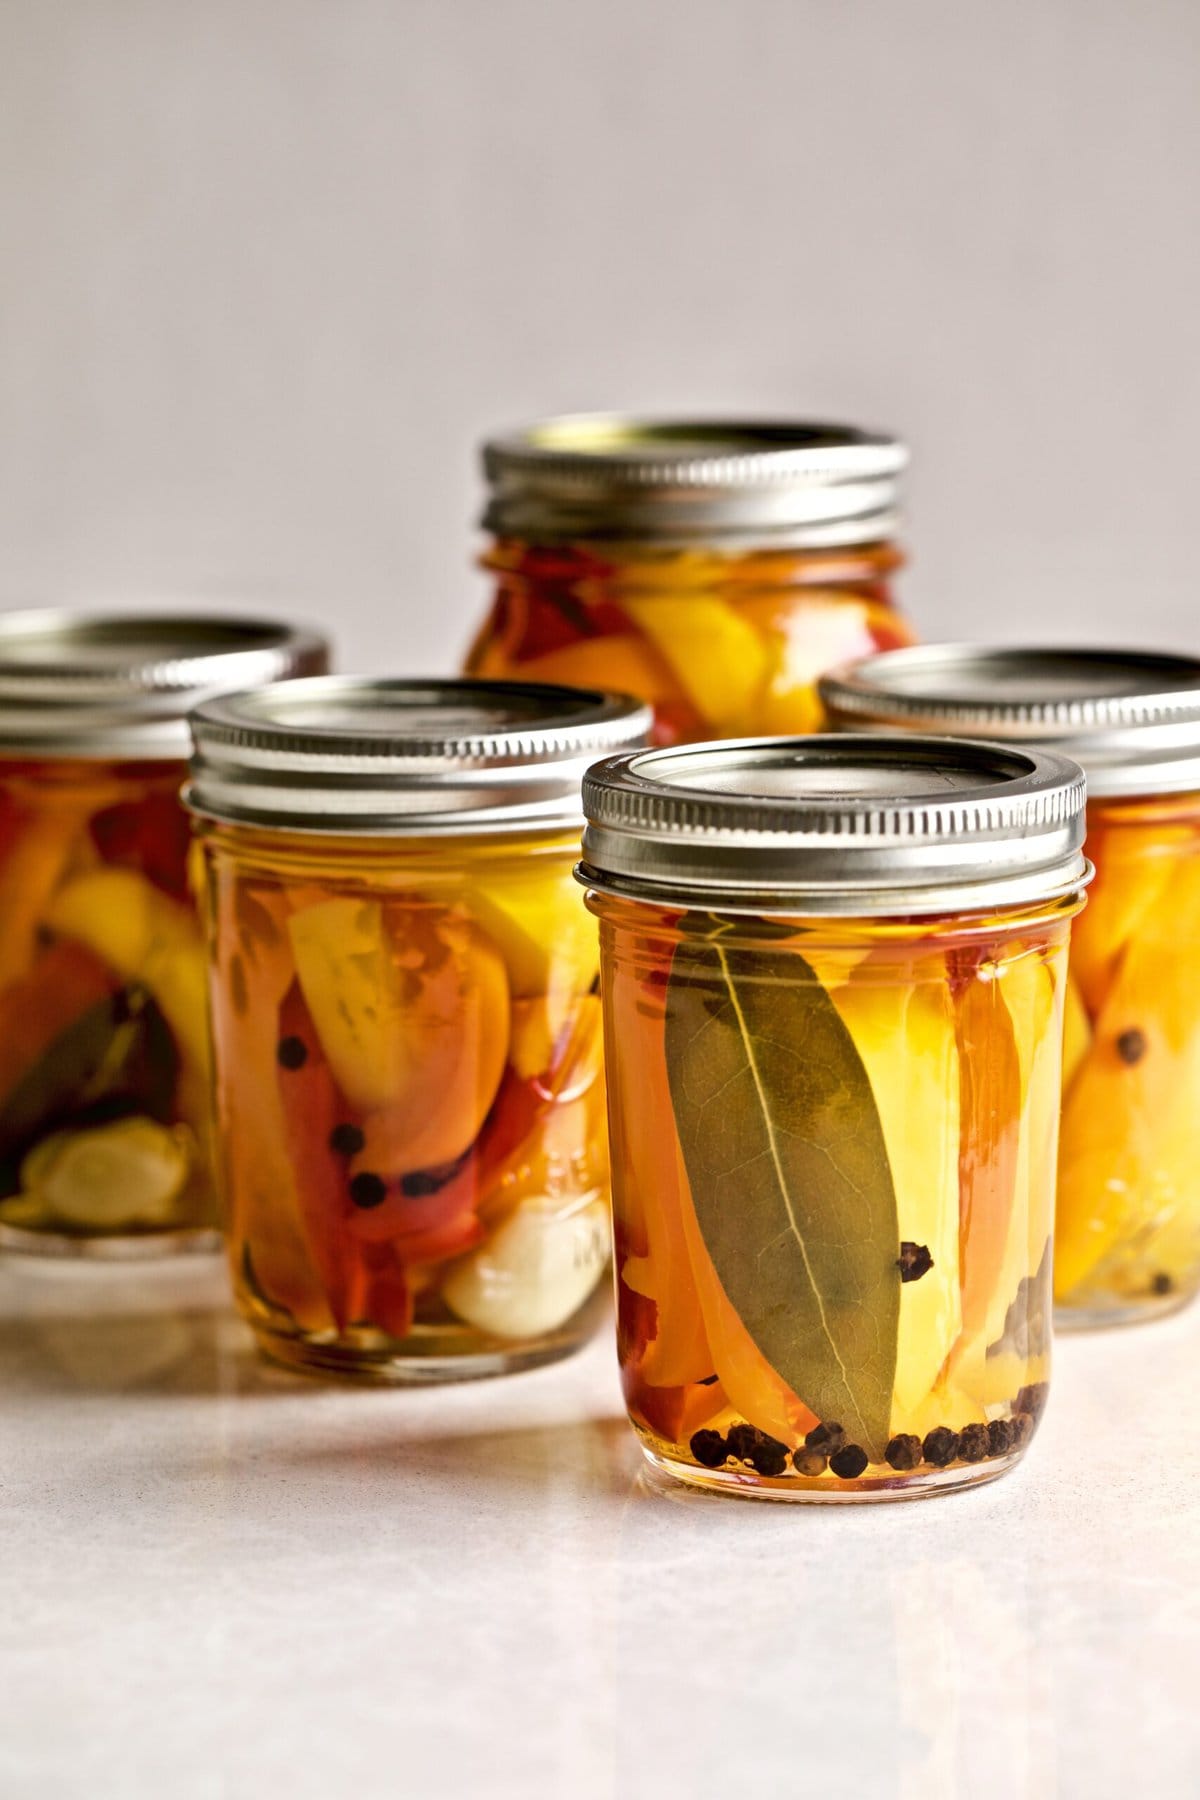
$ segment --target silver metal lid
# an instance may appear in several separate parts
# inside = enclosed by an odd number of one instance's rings
[[[599,890],[700,910],[821,915],[897,916],[1008,908],[1075,893],[1091,875],[1083,854],[1085,784],[1081,770],[1063,756],[984,743],[939,739],[845,735],[705,744],[613,756],[591,770],[584,781],[585,830],[579,880]]]
[[[200,815],[268,828],[348,835],[445,835],[514,829],[579,826],[581,777],[592,762],[618,748],[646,742],[652,709],[626,696],[533,683],[459,680],[378,680],[368,677],[326,677],[223,698],[198,708],[192,719],[195,753],[187,802]]]
[[[482,524],[495,535],[535,541],[627,538],[673,544],[715,540],[801,548],[883,541],[896,532],[899,477],[908,460],[907,449],[895,438],[827,423],[716,420],[648,420],[600,414],[555,417],[485,443],[483,467],[492,491]]]
[[[820,691],[834,724],[854,730],[889,728],[1017,741],[1052,747],[1083,764],[1093,798],[1200,790],[1200,658],[1123,649],[1021,648],[947,644],[884,653],[823,679]]]
[[[318,633],[269,620],[213,616],[117,615],[61,610],[0,613],[0,754],[46,757],[110,757],[125,760],[186,759],[190,746],[186,715],[199,701],[230,688],[243,688],[323,671],[329,664],[329,642]]]

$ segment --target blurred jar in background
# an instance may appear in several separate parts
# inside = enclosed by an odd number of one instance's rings
[[[1200,1288],[1200,659],[1138,652],[944,645],[879,657],[822,685],[833,722],[870,731],[901,726],[1055,747],[1082,763],[1088,778],[1087,849],[1097,871],[1088,902],[1072,934],[1066,1004],[1064,1087],[1054,1265],[1056,1312],[1061,1326],[1132,1322],[1178,1308]]]
[[[214,1246],[217,1218],[210,1164],[210,1085],[203,950],[191,883],[189,821],[179,799],[189,745],[186,715],[193,703],[222,689],[323,670],[329,654],[322,638],[279,624],[235,618],[106,616],[59,612],[22,612],[0,617],[0,1245],[43,1253],[121,1256]]]
[[[658,743],[758,734],[794,734],[817,729],[816,678],[830,667],[912,641],[913,634],[893,602],[892,577],[904,560],[896,543],[898,486],[908,453],[894,438],[823,424],[646,421],[599,415],[555,418],[485,444],[484,467],[491,491],[483,523],[494,539],[482,561],[496,575],[493,606],[466,660],[468,673],[603,687],[633,693],[653,704]]]
[[[289,1365],[376,1379],[427,1381],[500,1372],[560,1357],[581,1345],[598,1318],[610,1244],[597,933],[572,874],[579,847],[582,771],[601,753],[645,739],[649,710],[625,698],[521,684],[330,679],[229,698],[198,710],[191,804],[200,817],[208,888],[218,1115],[232,1274],[238,1302],[266,1354]]]

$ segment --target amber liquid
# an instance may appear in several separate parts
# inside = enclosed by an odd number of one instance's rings
[[[270,1356],[307,1368],[404,1381],[482,1374],[549,1359],[575,1348],[595,1325],[610,1248],[596,931],[571,874],[577,841],[563,837],[486,845],[472,840],[443,849],[217,829],[207,830],[218,1107],[232,1270],[238,1301]]]
[[[1069,905],[992,924],[866,925],[718,921],[721,966],[690,947],[714,922],[594,896],[602,927],[620,1361],[629,1414],[652,1462],[687,1481],[786,1498],[890,1497],[990,1478],[1018,1458],[1035,1428],[1050,1374],[1051,1238]],[[829,1049],[845,1072],[824,1095]],[[838,1196],[828,1163],[845,1177]]]
[[[189,824],[178,798],[184,767],[178,763],[120,764],[73,760],[8,760],[0,764],[0,1238],[10,1248],[119,1254],[211,1242],[216,1222],[209,1150],[210,1086],[203,945],[189,880]]]
[[[493,607],[467,659],[467,673],[483,677],[513,677],[631,693],[654,704],[657,742],[669,743],[748,735],[792,735],[821,728],[816,681],[834,666],[912,642],[911,630],[892,602],[891,578],[901,559],[893,545],[881,544],[826,551],[758,551],[727,555],[703,550],[653,550],[645,546],[574,544],[537,547],[506,539],[495,545],[484,562],[498,577]]]

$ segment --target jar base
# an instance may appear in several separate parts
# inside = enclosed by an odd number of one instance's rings
[[[642,1442],[640,1446],[657,1482],[665,1489],[690,1488],[739,1499],[790,1504],[829,1505],[871,1504],[920,1500],[942,1493],[984,1485],[1002,1476],[1022,1460],[1023,1450],[980,1462],[886,1477],[867,1476],[852,1482],[839,1482],[835,1488],[827,1479],[787,1476],[773,1479],[729,1469],[709,1470],[668,1457]]]
[[[35,1229],[9,1224],[0,1220],[0,1251],[43,1258],[107,1262],[149,1261],[183,1256],[216,1254],[221,1248],[221,1234],[212,1227],[191,1227],[153,1232],[88,1235]]]
[[[439,1352],[432,1345],[428,1351],[371,1351],[352,1345],[270,1330],[256,1320],[251,1323],[260,1353],[273,1364],[313,1377],[332,1379],[357,1385],[424,1386],[482,1379],[533,1369],[565,1359],[584,1347],[587,1337],[562,1336],[542,1344],[471,1352]]]
[[[1116,1297],[1095,1299],[1089,1303],[1074,1305],[1056,1304],[1054,1310],[1054,1327],[1056,1334],[1108,1329],[1147,1323],[1170,1316],[1186,1308],[1196,1297],[1197,1289],[1185,1287],[1163,1295],[1143,1295],[1124,1300]]]

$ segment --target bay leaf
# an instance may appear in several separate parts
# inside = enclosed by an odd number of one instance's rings
[[[56,1037],[0,1103],[0,1190],[11,1194],[18,1187],[20,1164],[37,1141],[55,1131],[79,1128],[138,1113],[166,1123],[172,1118],[171,1101],[177,1078],[179,1058],[172,1034],[156,1002],[140,984],[131,984],[116,994],[90,1005]]]
[[[672,1106],[700,1231],[718,1278],[759,1351],[791,1390],[822,1420],[840,1423],[874,1460],[880,1460],[889,1435],[899,1322],[898,1219],[892,1173],[869,1077],[849,1032],[812,968],[798,952],[757,948],[748,953],[724,942],[719,926],[707,939],[687,938],[676,946],[667,993],[665,1043]]]

